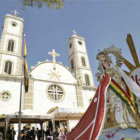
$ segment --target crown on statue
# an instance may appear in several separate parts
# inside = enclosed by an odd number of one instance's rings
[[[112,63],[112,62],[108,55],[107,50],[106,52],[105,50],[100,52],[96,55],[96,59],[100,61],[98,62],[102,62],[101,63],[106,61],[107,62]]]
[[[96,74],[97,80],[100,81],[102,80],[102,76],[104,75],[104,70],[103,63],[106,62],[110,64],[111,64],[113,63],[110,56],[108,55],[111,54],[114,56],[115,56],[116,64],[113,64],[119,67],[123,66],[122,65],[122,60],[121,49],[117,48],[116,48],[112,45],[111,47],[107,48],[106,47],[103,51],[99,51],[97,55],[96,54],[96,58],[99,62],[98,68],[98,72]]]
[[[96,59],[99,60],[100,63],[105,62],[105,61],[109,63],[112,63],[112,61],[109,55],[110,54],[114,55],[116,59],[116,65],[120,67],[122,66],[122,60],[121,49],[119,48],[117,48],[112,45],[111,47],[107,48],[106,48],[102,51],[98,51],[100,52],[96,55]]]

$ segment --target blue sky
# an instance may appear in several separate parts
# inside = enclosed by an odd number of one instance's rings
[[[95,74],[97,70],[98,63],[96,59],[96,55],[99,49],[101,50],[113,44],[117,47],[122,48],[122,54],[133,63],[126,41],[127,33],[131,33],[135,44],[136,49],[138,54],[140,54],[140,7],[139,9],[140,2],[139,0],[135,1],[136,0],[70,0],[65,3],[64,8],[58,10],[50,9],[44,7],[40,9],[33,7],[27,7],[24,11],[21,5],[20,0],[0,0],[0,26],[2,27],[5,14],[10,13],[14,10],[17,9],[20,14],[20,16],[24,18],[25,22],[24,27],[24,31],[26,35],[27,48],[28,54],[28,62],[29,68],[36,65],[38,61],[44,61],[47,59],[51,60],[52,58],[48,55],[48,51],[51,51],[54,47],[61,56],[57,60],[68,66],[68,51],[67,46],[69,37],[72,35],[72,30],[74,29],[82,36],[86,39],[87,49],[94,78],[96,85],[97,85]],[[0,33],[2,31],[0,27]]]

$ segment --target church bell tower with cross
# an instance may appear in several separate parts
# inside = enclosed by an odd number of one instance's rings
[[[70,70],[71,68],[72,74],[73,72],[76,78],[79,82],[80,84],[86,88],[94,88],[94,84],[92,72],[90,66],[90,64],[87,51],[86,46],[85,39],[79,35],[74,31],[73,30],[73,34],[72,36],[69,40],[68,46],[69,58]]]
[[[20,14],[16,11],[17,10],[13,11],[13,14],[7,14],[5,17],[3,29],[0,44],[0,73],[1,75],[14,76],[21,75],[22,73],[22,59],[21,55],[22,45],[23,27],[24,21],[22,17],[21,19],[18,15]]]
[[[95,88],[93,78],[92,72],[90,66],[88,55],[85,42],[85,39],[79,35],[74,31],[72,36],[69,40],[68,47],[69,59],[70,69],[71,71],[75,76],[78,82],[77,90],[77,94],[78,104],[81,108],[83,105],[84,99],[83,101],[84,96],[88,96],[83,94],[87,93],[85,94],[89,93],[89,96],[91,91],[95,91]]]

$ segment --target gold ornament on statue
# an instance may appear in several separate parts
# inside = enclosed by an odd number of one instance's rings
[[[115,56],[116,62],[116,64],[115,65],[119,67],[121,67],[123,63],[122,60],[121,49],[117,48],[112,45],[111,47],[107,48],[102,51],[98,51],[100,52],[96,55],[96,59],[100,61],[99,62],[98,71],[100,72],[96,73],[97,80],[100,81],[102,80],[101,76],[102,77],[104,73],[104,71],[103,63],[108,63],[108,65],[111,65],[113,63],[110,56],[108,55],[110,54],[114,56]]]

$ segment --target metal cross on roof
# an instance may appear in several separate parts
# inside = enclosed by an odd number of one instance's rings
[[[74,30],[72,30],[73,34],[77,34],[78,33]]]
[[[18,10],[11,11],[14,13],[14,16],[18,16],[20,14],[16,11]]]
[[[53,57],[53,62],[54,68],[53,68],[55,71],[56,67],[55,69],[56,60],[56,56],[60,56],[61,55],[57,53],[56,54],[55,49],[53,49],[52,52],[49,52],[47,53]]]

